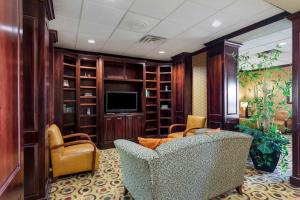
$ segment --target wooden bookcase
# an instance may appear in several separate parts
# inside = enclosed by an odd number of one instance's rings
[[[159,69],[157,65],[155,64],[148,64],[146,65],[145,76],[145,114],[146,118],[145,123],[145,136],[148,137],[154,137],[158,135],[159,131],[159,123],[158,119],[159,115],[159,80],[158,82],[159,74]]]
[[[173,123],[172,100],[172,69],[171,64],[164,64],[150,63],[146,65],[145,76],[145,114],[146,118],[145,125],[145,137],[163,137],[167,135],[169,126]]]
[[[78,73],[77,80],[78,85],[77,88],[77,108],[78,112],[77,119],[77,129],[87,134],[91,137],[94,142],[98,142],[97,132],[98,128],[97,129],[98,114],[99,116],[98,109],[98,96],[97,83],[99,80],[99,74],[98,59],[92,57],[86,58],[88,57],[79,57],[78,61],[79,65],[77,69],[77,75]]]
[[[77,73],[77,56],[71,55],[63,55],[63,107],[62,126],[63,132],[68,132],[73,133],[76,128],[77,108],[76,104],[77,100],[76,95],[77,97],[77,77],[76,79]]]
[[[172,99],[172,69],[171,65],[159,65],[159,106],[159,115],[158,117],[159,121],[160,135],[163,136],[167,135],[169,126],[173,123],[172,104],[173,106]]]
[[[103,56],[88,54],[76,53],[63,50],[56,52],[56,67],[57,71],[56,80],[61,80],[62,85],[66,82],[66,87],[56,86],[58,90],[55,103],[57,113],[62,113],[55,119],[55,123],[60,125],[64,134],[76,132],[83,132],[89,134],[94,142],[101,148],[108,148],[113,147],[113,141],[117,139],[126,139],[134,141],[140,136],[145,137],[166,137],[167,135],[169,126],[175,122],[175,114],[174,109],[182,107],[176,101],[175,95],[177,94],[174,85],[176,83],[174,73],[180,81],[181,73],[176,74],[171,63],[148,62],[144,60],[107,56]],[[112,113],[106,111],[106,96],[107,92],[137,92],[138,96],[138,109],[134,112],[126,112],[122,113],[118,112]],[[182,89],[179,85],[178,83],[178,89]]]

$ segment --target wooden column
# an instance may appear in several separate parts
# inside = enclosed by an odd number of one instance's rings
[[[172,56],[173,61],[172,80],[172,106],[173,118],[174,123],[180,123],[184,124],[186,123],[187,115],[192,114],[192,57],[190,53],[182,53],[173,57]]]
[[[238,107],[239,103],[238,98],[238,89],[237,74],[238,64],[235,59],[231,56],[233,53],[237,55],[238,53],[239,44],[234,43],[226,41],[222,41],[224,42],[217,43],[210,46],[207,46],[208,50],[207,57],[208,64],[207,71],[207,77],[208,91],[207,89],[208,107],[207,111],[208,113],[208,117],[207,126],[210,128],[220,128],[228,130],[234,130],[235,125],[238,124],[239,116],[239,111]]]
[[[23,0],[23,62],[24,68],[23,72],[24,94],[24,166],[24,199],[40,199],[45,198],[48,193],[47,189],[48,185],[49,157],[48,137],[45,130],[52,121],[52,104],[50,86],[51,79],[52,79],[49,59],[50,51],[50,44],[51,38],[49,34],[48,21],[53,19],[54,15],[51,0]]]
[[[289,18],[292,22],[292,30],[293,34],[292,38],[293,60],[292,72],[293,78],[293,97],[292,99],[293,103],[292,108],[293,112],[292,145],[292,162],[293,167],[292,171],[292,175],[290,178],[290,182],[291,184],[296,186],[300,186],[300,112],[299,108],[300,104],[299,98],[300,72],[300,12],[298,12],[289,17]]]

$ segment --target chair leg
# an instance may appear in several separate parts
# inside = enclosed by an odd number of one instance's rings
[[[55,183],[57,181],[58,177],[53,177],[52,179],[52,183]]]
[[[93,177],[95,173],[95,170],[92,170],[91,174],[92,174]]]
[[[243,185],[239,185],[241,186],[236,187],[237,192],[241,195],[243,194]]]
[[[128,193],[129,192],[127,188],[124,186],[124,195],[125,197]]]

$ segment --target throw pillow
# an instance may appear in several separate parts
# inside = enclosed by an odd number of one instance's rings
[[[155,149],[160,145],[170,141],[176,138],[146,138],[138,137],[138,140],[139,144],[143,146],[151,149]]]

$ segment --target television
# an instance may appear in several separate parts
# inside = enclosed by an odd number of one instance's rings
[[[106,94],[105,102],[106,112],[134,112],[138,111],[138,94],[137,92],[133,92],[115,91],[107,91]]]

